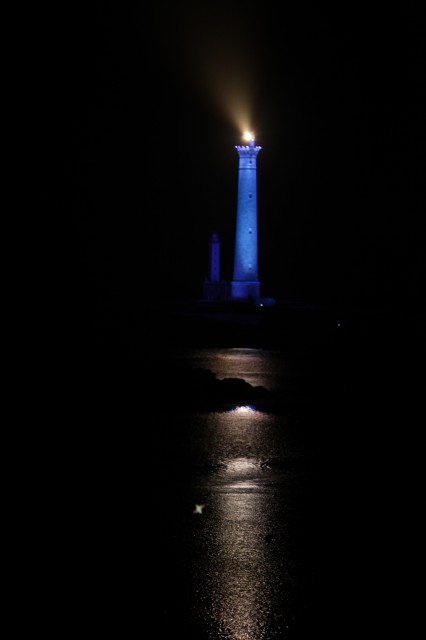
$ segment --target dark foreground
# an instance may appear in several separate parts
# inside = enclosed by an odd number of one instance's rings
[[[43,593],[41,606],[35,607],[34,618],[47,634],[86,633],[110,633],[120,637],[136,633],[163,639],[182,635],[178,619],[181,584],[176,579],[176,629],[172,619],[162,619],[158,579],[167,552],[156,532],[159,519],[168,507],[169,496],[163,494],[162,468],[152,468],[152,427],[157,402],[167,403],[179,387],[170,372],[158,372],[161,377],[146,378],[152,367],[152,340],[165,338],[165,349],[174,338],[179,322],[169,334],[152,328],[146,340],[135,345],[136,358],[129,358],[125,348],[93,350],[94,357],[82,358],[82,353],[69,354],[69,366],[48,392],[56,424],[33,432],[33,445],[38,461],[37,481],[27,487],[32,512],[29,521],[31,558],[34,592]],[[328,333],[319,331],[311,342],[303,331],[294,334],[294,342],[284,333],[289,348],[329,355],[327,370],[318,371],[311,405],[304,410],[328,417],[317,426],[328,442],[328,454],[316,479],[320,501],[315,502],[313,511],[321,524],[321,534],[315,541],[318,562],[310,600],[310,610],[297,627],[272,637],[311,638],[319,634],[334,638],[381,636],[391,632],[402,638],[412,636],[412,627],[422,608],[418,587],[422,512],[422,424],[418,408],[423,395],[421,347],[423,332],[422,316],[414,312],[408,321],[406,315],[373,317],[350,327],[333,327]],[[212,333],[209,320],[209,340],[231,339],[265,341],[267,333],[252,331],[245,323],[242,336],[233,325],[229,331]],[[188,629],[185,638],[201,637],[195,629]],[[275,327],[275,339],[281,328]]]

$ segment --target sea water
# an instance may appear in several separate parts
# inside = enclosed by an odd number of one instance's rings
[[[254,405],[230,406],[213,411],[174,411],[165,397],[160,399],[154,412],[152,469],[156,480],[153,494],[156,513],[155,547],[157,564],[155,600],[156,637],[172,637],[174,631],[185,638],[237,640],[282,638],[311,624],[317,577],[316,537],[318,533],[316,479],[322,453],[322,445],[313,420],[314,411],[306,412],[312,387],[312,362],[307,358],[295,358],[280,350],[208,348],[204,349],[182,349],[172,354],[175,362],[213,371],[219,379],[237,377],[253,385],[280,392],[290,402],[281,404],[279,412],[261,410]]]

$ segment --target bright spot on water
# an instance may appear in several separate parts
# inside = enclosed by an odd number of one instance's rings
[[[232,411],[239,414],[243,414],[256,413],[256,407],[249,405],[244,405],[246,406],[241,406],[235,407]]]

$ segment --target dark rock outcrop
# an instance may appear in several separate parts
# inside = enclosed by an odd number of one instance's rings
[[[239,378],[229,378],[219,379],[210,369],[195,368],[185,365],[169,369],[165,377],[164,372],[156,380],[156,386],[158,391],[169,398],[173,403],[174,408],[209,409],[231,404],[248,404],[267,400],[270,396],[268,390],[261,386],[252,386],[243,379]]]

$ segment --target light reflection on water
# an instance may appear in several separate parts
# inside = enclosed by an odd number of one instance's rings
[[[222,464],[208,482],[209,518],[203,538],[208,550],[204,555],[204,570],[198,581],[198,590],[203,596],[200,611],[207,626],[215,630],[213,637],[241,640],[275,638],[292,623],[292,601],[299,588],[294,570],[295,561],[291,554],[292,545],[285,516],[290,517],[295,505],[295,495],[288,491],[287,474],[277,474],[276,470],[263,468],[261,463],[270,458],[282,460],[296,454],[286,446],[284,425],[278,418],[247,407],[240,407],[233,410],[210,415],[214,428],[206,432],[214,438],[207,438],[207,448],[219,454]]]
[[[309,590],[312,568],[306,560],[300,562],[299,553],[309,517],[306,507],[307,484],[305,478],[311,476],[310,467],[293,465],[294,460],[303,460],[306,452],[286,416],[257,410],[252,404],[221,411],[185,413],[170,420],[170,411],[157,416],[158,428],[165,419],[166,427],[157,443],[157,461],[164,474],[163,482],[177,493],[175,509],[184,502],[206,504],[205,510],[189,523],[177,512],[180,545],[176,552],[187,558],[183,575],[181,561],[177,562],[180,585],[189,584],[188,608],[181,607],[178,612],[185,619],[187,638],[218,640],[271,640],[282,637],[293,624],[303,594]],[[255,354],[253,350],[219,350],[215,363],[213,350],[209,350],[208,358],[193,356],[190,361],[206,364],[220,376],[246,372],[245,378],[264,386],[267,359],[265,354]],[[177,526],[169,517],[167,527]],[[177,535],[170,531],[167,536],[173,539]],[[251,369],[254,362],[256,371]]]
[[[208,559],[213,563],[208,566],[204,579],[204,588],[209,592],[210,604],[206,611],[223,637],[239,639],[252,638],[262,638],[268,627],[268,620],[273,608],[273,599],[271,595],[277,586],[277,576],[262,532],[269,529],[268,525],[271,519],[268,503],[261,494],[243,494],[228,491],[220,494],[215,503],[216,525],[221,534],[215,537]],[[220,572],[213,570],[220,565]]]

